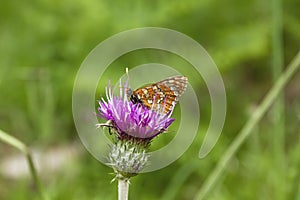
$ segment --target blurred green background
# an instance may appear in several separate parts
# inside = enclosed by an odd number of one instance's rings
[[[90,51],[100,42],[114,34],[137,27],[154,26],[169,28],[182,32],[202,44],[215,61],[222,75],[227,93],[227,116],[223,133],[213,151],[203,161],[197,158],[199,149],[210,118],[210,100],[205,86],[196,75],[189,78],[200,99],[201,120],[199,133],[192,145],[180,159],[164,169],[131,178],[130,199],[192,199],[241,128],[273,83],[275,78],[280,74],[281,58],[285,67],[296,54],[300,45],[300,0],[286,0],[277,9],[273,6],[273,1],[242,1],[238,0],[222,1],[213,0],[209,1],[190,0],[154,1],[62,0],[42,0],[20,1],[1,1],[0,15],[0,128],[21,140],[34,149],[35,155],[41,162],[39,174],[46,193],[53,199],[117,199],[117,182],[110,183],[112,170],[100,163],[87,152],[81,144],[74,126],[72,116],[72,91],[75,75],[81,63]],[[265,199],[300,199],[300,130],[300,73],[299,71],[286,88],[280,100],[263,119],[235,156],[210,194],[208,199]],[[39,199],[36,189],[26,170],[26,164],[20,152],[5,144],[0,142],[0,199]],[[173,66],[184,74],[191,74],[190,68],[180,69],[182,61],[169,54],[148,50],[131,53],[117,60],[113,65],[132,67],[142,63],[159,62]],[[154,143],[158,146],[163,146],[173,137],[172,132],[159,137]],[[125,71],[108,70],[103,80],[118,78]]]

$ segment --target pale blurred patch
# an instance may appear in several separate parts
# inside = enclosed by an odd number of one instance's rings
[[[75,143],[68,144],[61,146],[53,147],[49,149],[45,150],[41,150],[40,148],[32,148],[32,152],[34,163],[37,169],[39,174],[44,175],[48,175],[61,170],[66,169],[69,164],[75,162],[79,156],[83,151],[82,146],[77,142]],[[29,177],[30,175],[28,164],[25,155],[18,153],[19,154],[8,155],[2,159],[0,166],[0,173],[5,177],[11,179],[17,179],[25,177]]]

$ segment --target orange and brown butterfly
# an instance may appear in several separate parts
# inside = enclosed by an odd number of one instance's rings
[[[138,103],[143,105],[149,109],[153,109],[162,113],[167,114],[172,112],[179,98],[185,91],[187,87],[188,81],[187,77],[178,75],[176,76],[170,77],[158,82],[144,86],[133,91],[132,92],[129,88],[128,92],[130,99],[134,104]]]

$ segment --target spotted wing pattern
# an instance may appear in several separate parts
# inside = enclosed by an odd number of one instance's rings
[[[183,94],[187,87],[188,82],[187,77],[183,76],[173,76],[158,82],[139,88],[132,92],[130,99],[133,103],[139,103],[143,105],[149,109],[153,109],[165,114],[171,112],[174,108],[177,102],[179,97]]]

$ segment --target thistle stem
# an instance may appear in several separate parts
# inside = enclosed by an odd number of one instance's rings
[[[118,200],[128,200],[129,184],[129,179],[118,179]]]

